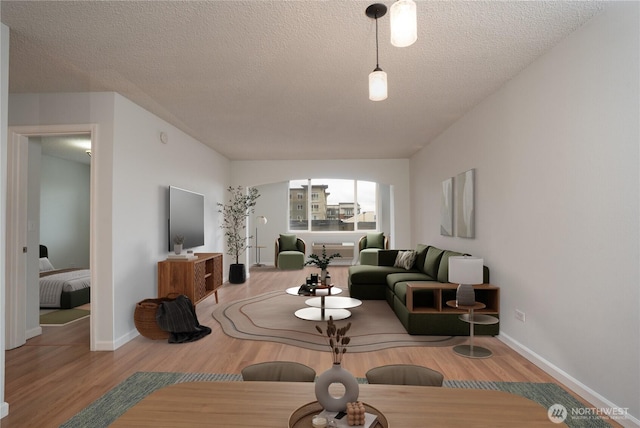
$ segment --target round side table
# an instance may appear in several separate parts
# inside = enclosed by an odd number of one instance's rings
[[[492,355],[492,351],[486,348],[478,346],[474,346],[474,325],[478,324],[485,325],[495,324],[499,322],[497,318],[490,315],[482,314],[475,314],[473,310],[483,309],[487,306],[484,303],[476,302],[472,305],[458,305],[456,300],[452,300],[445,302],[448,306],[469,311],[469,313],[460,315],[459,318],[462,321],[470,324],[470,339],[468,345],[459,345],[454,347],[453,349],[456,354],[469,358],[487,358]]]

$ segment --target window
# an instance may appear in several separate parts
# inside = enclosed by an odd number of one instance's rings
[[[356,192],[361,209],[357,221],[357,230],[377,230],[377,215],[376,206],[377,184],[373,182],[363,181],[357,181]]]
[[[306,192],[308,188],[308,180],[297,180],[289,182],[289,187],[290,201],[296,201],[294,202],[290,202],[289,215],[289,223],[290,230],[308,230],[308,220],[306,199]],[[295,198],[291,196],[295,194]]]
[[[323,231],[340,231],[377,230],[377,201],[378,185],[374,182],[337,179],[311,179],[309,180],[294,180],[289,182],[289,199],[293,201],[292,195],[297,195],[296,203],[290,202],[289,215],[290,230]]]

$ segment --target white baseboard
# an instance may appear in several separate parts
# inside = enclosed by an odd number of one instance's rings
[[[38,336],[42,334],[42,327],[40,326],[37,327],[26,331],[26,340],[30,339],[34,337]]]
[[[95,344],[95,349],[92,349],[92,351],[113,351],[115,350],[114,346],[112,342],[102,341],[97,341]]]
[[[113,342],[105,341],[101,341],[96,342],[95,347],[92,351],[114,351],[132,340],[141,334],[135,328]]]
[[[602,409],[618,409],[622,408],[604,397],[568,374],[539,355],[504,333],[500,333],[497,337],[505,344],[541,369],[593,405],[597,408]],[[627,412],[624,418],[614,420],[625,427],[640,427],[640,420]]]
[[[7,416],[9,412],[9,405],[7,402],[4,402],[0,403],[0,419],[1,419]]]

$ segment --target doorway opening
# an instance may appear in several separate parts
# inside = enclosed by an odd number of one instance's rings
[[[94,147],[96,135],[96,125],[58,125],[54,126],[10,127],[8,140],[7,195],[6,288],[7,299],[6,324],[6,350],[24,345],[27,339],[41,335],[39,278],[40,244],[47,241],[51,259],[60,267],[86,266],[90,272],[90,300],[94,301],[98,284],[94,277],[95,268],[93,231],[91,226],[94,222],[94,169],[91,164],[95,154]],[[88,336],[90,349],[95,350],[95,322],[90,315]],[[72,184],[74,180],[86,182]],[[73,187],[65,189],[65,184]]]

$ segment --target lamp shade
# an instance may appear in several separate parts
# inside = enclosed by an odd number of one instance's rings
[[[369,99],[373,101],[381,101],[387,99],[387,74],[378,67],[369,75]]]
[[[416,3],[412,0],[398,0],[390,7],[390,26],[391,44],[397,47],[406,47],[412,45],[417,39],[417,20]]]
[[[256,219],[257,223],[263,225],[267,223],[267,218],[264,216],[257,216]]]
[[[484,262],[482,258],[466,256],[454,256],[449,258],[449,282],[456,284],[483,284],[483,266]]]

